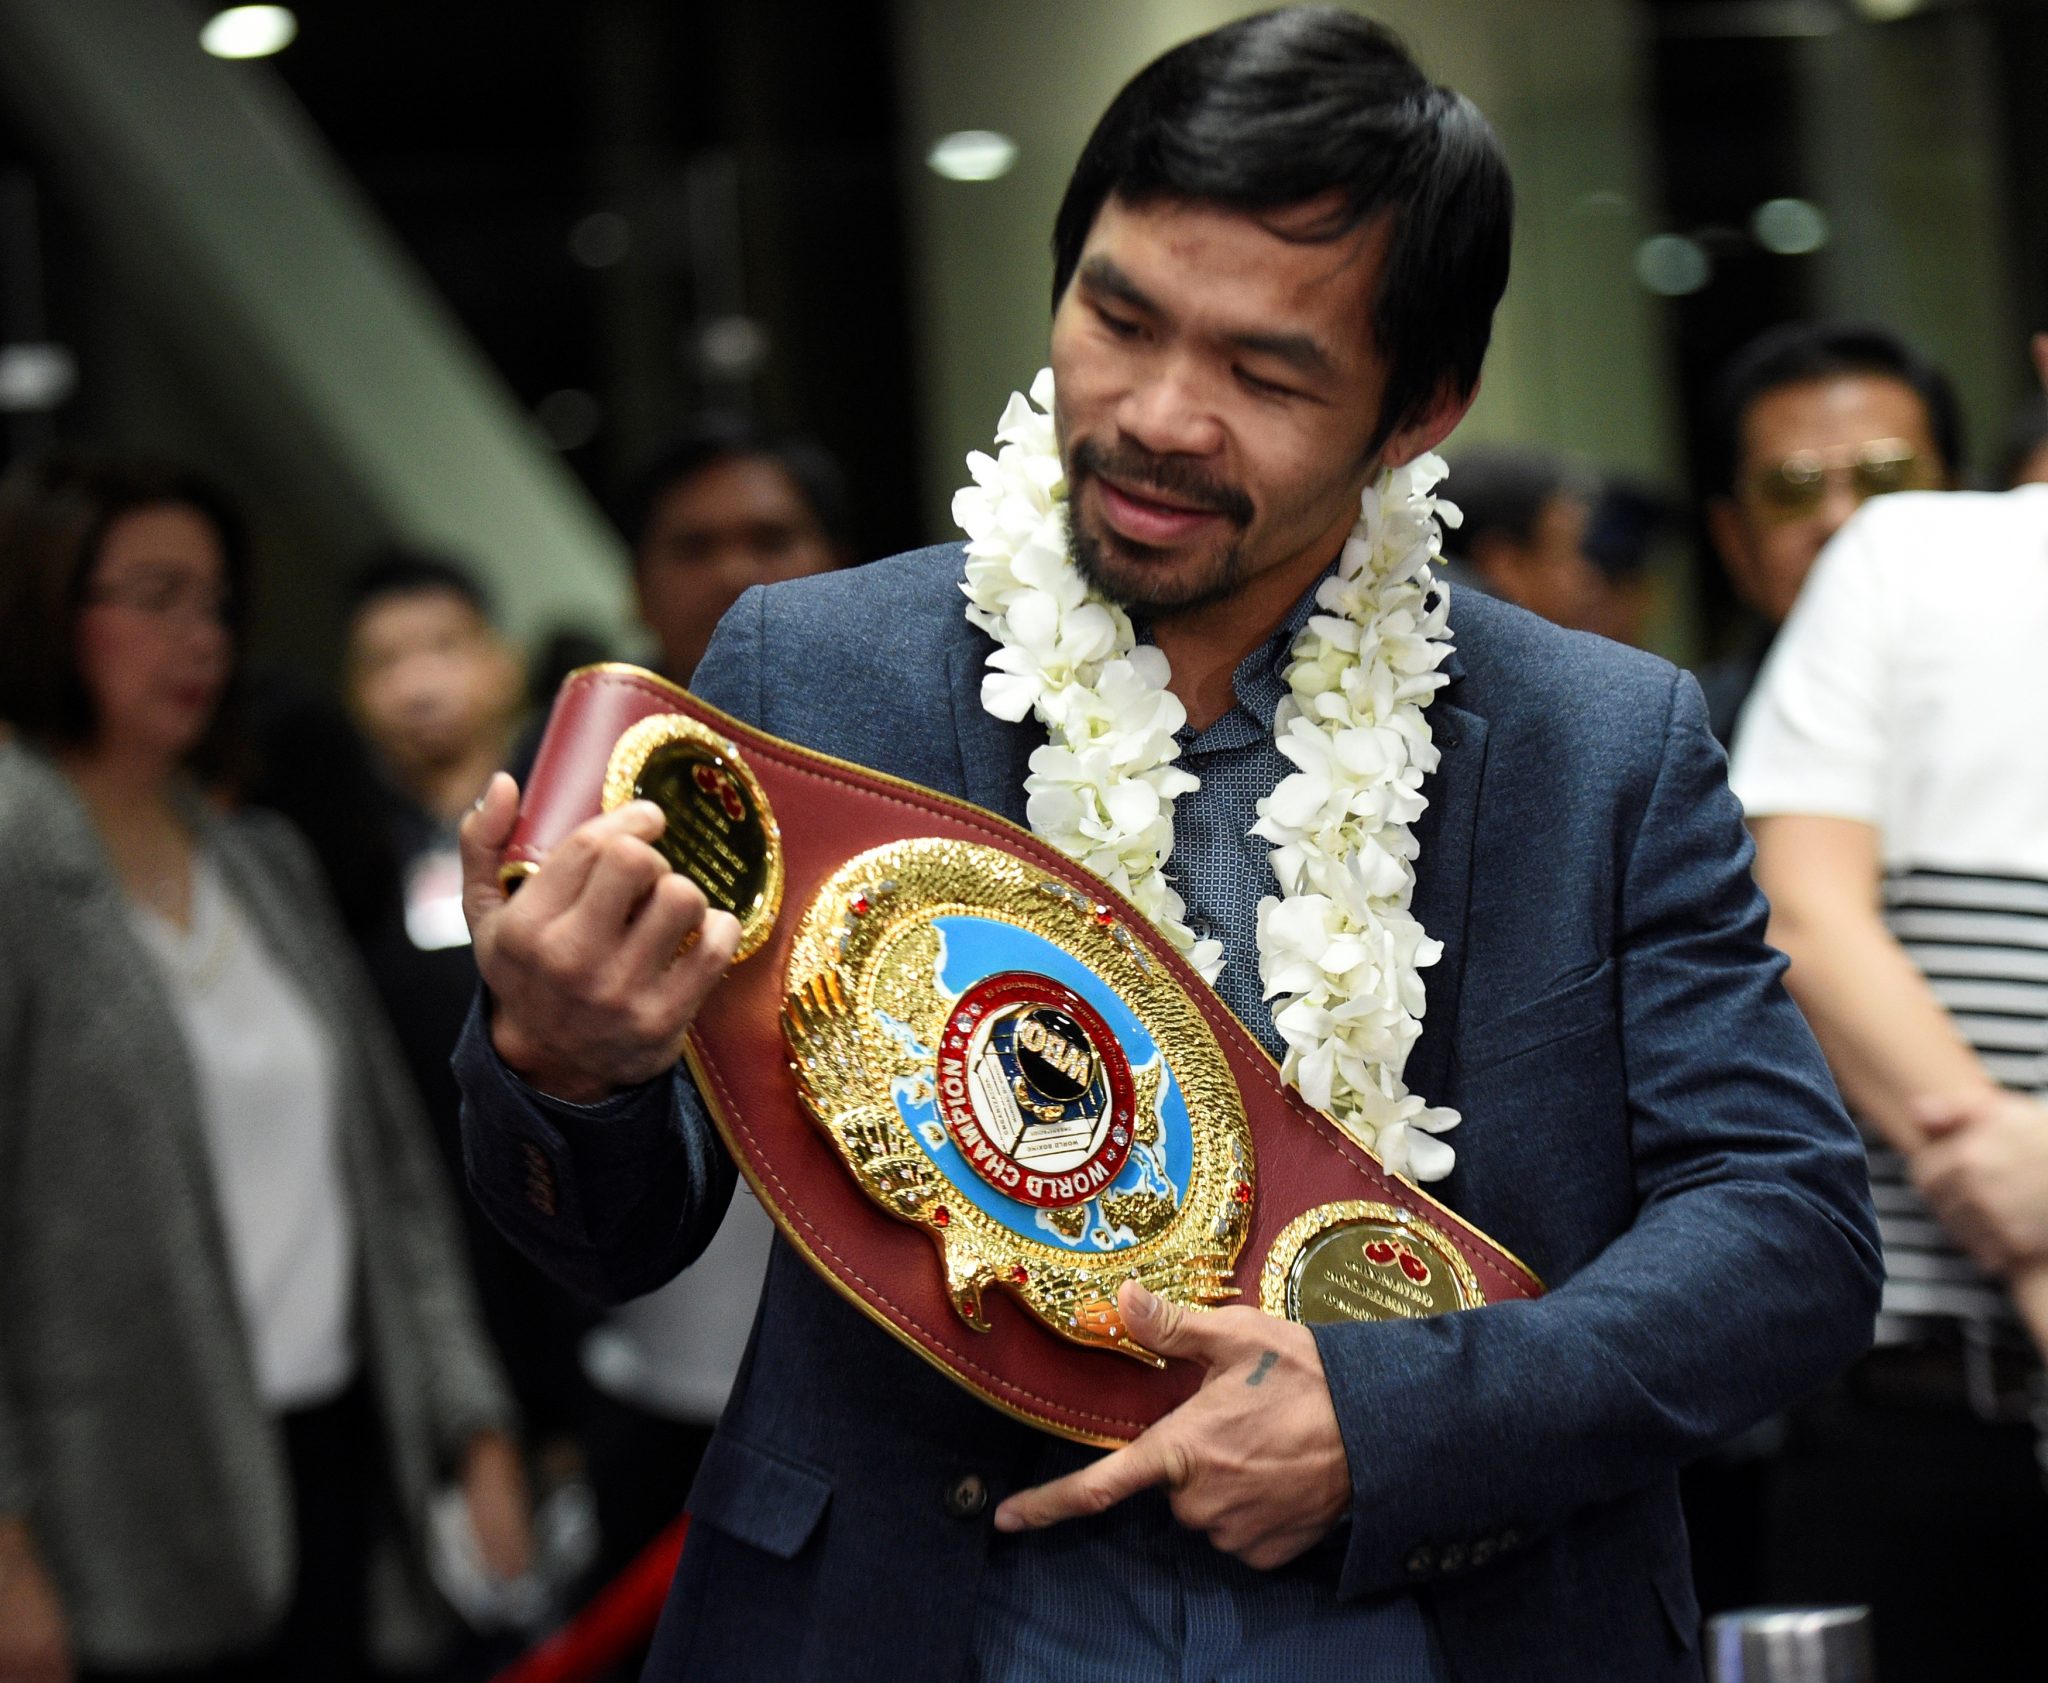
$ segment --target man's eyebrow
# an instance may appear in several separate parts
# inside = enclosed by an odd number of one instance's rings
[[[1308,334],[1249,332],[1229,335],[1227,342],[1237,348],[1277,359],[1306,376],[1324,378],[1333,376],[1337,371],[1334,361],[1319,342]]]
[[[1155,301],[1138,286],[1136,282],[1109,257],[1098,254],[1081,263],[1078,279],[1091,289],[1108,294],[1139,310],[1155,315],[1160,312]]]

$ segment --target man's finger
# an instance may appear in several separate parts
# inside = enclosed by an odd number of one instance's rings
[[[698,928],[698,938],[679,955],[672,969],[673,984],[692,1018],[704,998],[732,965],[740,941],[740,922],[731,913],[714,908],[706,911]]]
[[[701,927],[710,908],[700,888],[688,878],[672,872],[658,880],[630,922],[625,940],[618,946],[618,962],[626,974],[637,977],[656,977],[665,973],[681,951],[684,941]]]
[[[613,834],[601,847],[578,896],[577,915],[582,926],[603,941],[607,951],[614,950],[659,880],[673,874],[668,862],[638,836]]]
[[[650,802],[634,801],[581,823],[552,848],[540,869],[520,892],[528,913],[540,919],[553,918],[575,901],[612,838],[622,834],[649,843],[660,834],[664,821],[660,808]]]
[[[519,803],[519,786],[508,773],[494,773],[481,797],[459,825],[459,846],[464,880],[463,903],[473,928],[478,915],[496,905],[503,897],[500,876],[504,848],[516,822]]]
[[[1173,1488],[1186,1479],[1186,1464],[1172,1437],[1154,1428],[1128,1445],[1071,1474],[1005,1499],[993,1517],[997,1531],[1012,1532],[1045,1527],[1065,1520],[1097,1514],[1142,1491],[1162,1484]]]
[[[1126,1327],[1134,1341],[1161,1355],[1196,1361],[1212,1370],[1255,1357],[1267,1346],[1262,1327],[1265,1317],[1250,1308],[1202,1309],[1160,1298],[1136,1280],[1125,1281],[1116,1299]]]

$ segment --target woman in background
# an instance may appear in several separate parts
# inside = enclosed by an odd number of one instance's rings
[[[507,1576],[525,1567],[525,1499],[503,1386],[483,1345],[425,1128],[303,842],[278,819],[213,811],[200,790],[235,662],[246,561],[239,520],[210,487],[166,467],[52,457],[16,468],[0,490],[0,843],[0,1683],[108,1678],[308,1680],[365,1676],[371,1650],[398,1664],[431,1659],[445,1618],[418,1570],[424,1513],[438,1484],[459,1479],[485,1561]]]

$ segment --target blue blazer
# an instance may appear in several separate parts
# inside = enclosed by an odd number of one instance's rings
[[[1349,1529],[1287,1570],[1334,1574],[1342,1598],[1416,1594],[1458,1683],[1698,1679],[1697,1620],[1674,1478],[1677,1467],[1827,1379],[1867,1345],[1881,1276],[1862,1151],[1811,1037],[1782,988],[1745,835],[1695,682],[1665,663],[1463,590],[1451,604],[1456,651],[1429,719],[1443,755],[1420,823],[1416,914],[1444,949],[1408,1074],[1415,1090],[1461,1111],[1455,1173],[1430,1189],[1532,1265],[1550,1286],[1546,1298],[1423,1321],[1316,1329],[1354,1479]],[[1034,1481],[1045,1438],[974,1400],[845,1303],[778,1241],[743,1370],[690,1502],[695,1521],[648,1676],[891,1682],[970,1675],[969,1635],[994,1500]],[[1035,725],[999,722],[977,700],[988,640],[964,620],[957,545],[745,595],[723,623],[694,683],[702,697],[768,731],[981,804],[1019,823]],[[513,1240],[575,1288],[614,1301],[660,1284],[701,1251],[723,1213],[735,1173],[685,1074],[586,1111],[539,1101],[496,1061],[478,1018],[458,1055],[474,1188]],[[958,1496],[968,1474],[991,1492],[986,1508]]]

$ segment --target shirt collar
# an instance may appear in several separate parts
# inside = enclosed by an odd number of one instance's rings
[[[1186,725],[1175,735],[1184,752],[1199,754],[1243,747],[1271,739],[1276,711],[1288,692],[1286,670],[1293,645],[1317,609],[1316,596],[1322,584],[1335,574],[1337,562],[1333,561],[1305,591],[1267,641],[1253,648],[1239,663],[1233,674],[1234,706],[1200,733]],[[1149,629],[1143,635],[1150,641]]]

